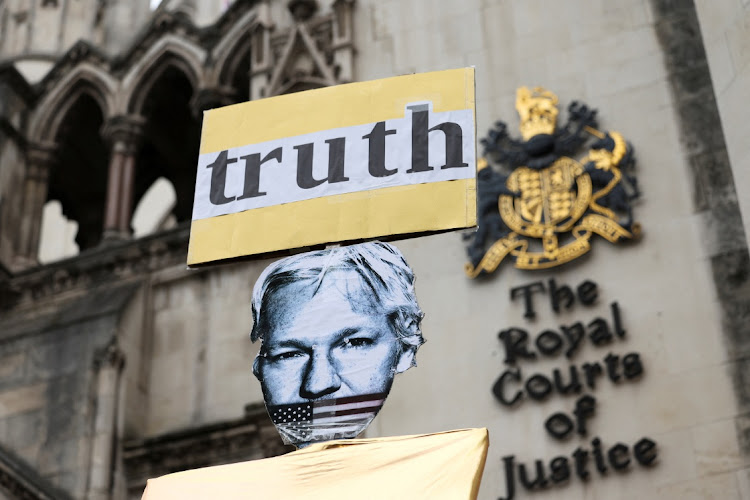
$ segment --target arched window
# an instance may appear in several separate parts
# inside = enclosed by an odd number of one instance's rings
[[[190,102],[195,90],[187,76],[177,66],[169,65],[160,75],[146,92],[140,113],[145,119],[142,143],[136,161],[135,190],[134,205],[138,205],[148,189],[162,176],[172,184],[176,197],[173,212],[177,222],[189,221],[191,217],[200,137],[200,123],[191,110]]]
[[[239,102],[244,102],[250,100],[250,46],[248,41],[246,48],[247,49],[240,52],[236,65],[234,66],[231,81],[231,86],[235,91]]]
[[[221,62],[221,67],[219,78],[221,83],[230,87],[235,91],[235,98],[236,102],[244,102],[250,100],[250,82],[251,60],[252,55],[251,50],[251,33],[247,33],[238,39],[226,56]]]
[[[177,222],[173,212],[177,199],[175,189],[171,182],[163,177],[160,177],[151,185],[141,198],[134,211],[132,220],[133,236],[137,238],[174,227]]]
[[[78,225],[75,242],[81,251],[95,246],[100,242],[102,234],[109,156],[108,148],[100,133],[103,123],[103,113],[97,101],[86,92],[80,94],[73,104],[69,107],[61,122],[55,138],[58,145],[57,161],[49,176],[47,201],[57,200],[60,204],[61,214]],[[69,248],[64,244],[53,244],[46,240],[46,248]],[[45,258],[52,258],[52,254],[45,254]]]
[[[40,233],[40,241],[38,253],[38,259],[40,263],[45,264],[50,262],[77,255],[79,252],[79,247],[75,240],[78,230],[78,222],[70,220],[63,215],[62,206],[58,200],[50,200],[43,207]]]

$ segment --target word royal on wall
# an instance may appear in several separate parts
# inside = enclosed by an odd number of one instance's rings
[[[570,364],[566,369],[556,368],[547,374],[537,373],[529,375],[518,365],[543,358],[574,358],[584,344],[588,343],[597,348],[609,347],[627,339],[618,302],[612,302],[609,306],[610,318],[597,317],[587,321],[577,321],[554,328],[547,328],[532,336],[526,328],[512,327],[502,330],[498,335],[505,352],[504,363],[508,366],[498,378],[492,389],[497,401],[505,406],[517,408],[529,401],[543,401],[552,395],[577,397],[571,412],[555,412],[545,420],[544,429],[551,438],[562,441],[576,435],[581,439],[588,437],[588,423],[596,414],[597,400],[590,392],[595,391],[605,380],[614,385],[640,380],[644,370],[640,355],[635,352],[620,354],[609,352],[601,360]],[[506,494],[498,500],[512,500],[516,494],[516,480],[526,491],[539,491],[552,486],[566,484],[574,475],[581,481],[588,481],[595,472],[604,478],[610,469],[619,473],[629,471],[634,463],[647,468],[654,465],[657,457],[656,443],[645,436],[630,446],[620,442],[606,446],[599,437],[594,437],[589,444],[579,446],[568,456],[557,456],[548,460],[536,459],[531,466],[516,461],[515,454],[503,457],[506,486]],[[599,296],[598,284],[588,279],[574,289],[551,279],[546,283],[539,281],[511,289],[509,298],[523,303],[525,319],[536,319],[536,307],[542,295],[547,295],[551,310],[556,314],[573,308],[576,303],[586,306],[594,306]]]

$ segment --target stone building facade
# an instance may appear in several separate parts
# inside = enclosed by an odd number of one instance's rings
[[[397,242],[415,271],[427,343],[419,352],[419,367],[398,377],[389,399],[367,436],[409,434],[479,426],[490,428],[491,443],[480,498],[509,498],[507,463],[525,463],[527,487],[515,471],[515,498],[750,498],[750,401],[748,375],[750,292],[748,248],[747,131],[742,105],[747,99],[749,4],[740,0],[583,0],[572,2],[477,0],[165,0],[153,10],[147,1],[51,0],[0,0],[0,498],[138,498],[147,478],[182,469],[272,456],[286,451],[267,417],[250,367],[257,348],[249,342],[251,286],[269,260],[235,263],[188,272],[185,267],[201,112],[212,107],[341,83],[473,65],[477,76],[477,132],[482,138],[498,119],[515,128],[515,89],[522,85],[542,85],[558,94],[562,105],[579,100],[598,110],[601,129],[620,131],[635,147],[641,198],[633,210],[643,229],[640,241],[623,246],[596,240],[586,257],[554,269],[527,272],[505,264],[492,276],[472,281],[464,274],[465,242],[455,233]],[[602,379],[588,391],[598,402],[586,435],[557,440],[544,427],[551,414],[571,413],[579,396],[557,394],[507,407],[492,390],[507,370],[521,378],[635,353],[639,354],[644,373],[631,381]],[[533,334],[600,317],[610,321],[613,301],[618,304],[625,335],[603,348],[586,342],[573,358],[544,357],[510,366],[498,332],[515,326]],[[596,282],[598,301],[555,312],[549,302],[550,279],[560,286]],[[579,447],[591,453],[590,476],[556,483],[550,476],[549,461]],[[597,437],[605,451],[622,442],[631,450],[628,467],[600,472],[594,457]],[[535,295],[536,319],[510,290],[541,281],[547,292]],[[656,443],[656,460],[643,467],[631,451],[642,437]],[[545,484],[536,473],[536,459],[544,464]],[[522,383],[507,383],[507,395],[524,388]]]

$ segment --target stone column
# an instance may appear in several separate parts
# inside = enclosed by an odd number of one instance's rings
[[[97,353],[94,362],[94,369],[97,377],[94,422],[94,426],[91,442],[91,449],[87,500],[110,500],[113,495],[115,459],[118,445],[118,424],[121,374],[125,363],[124,355],[117,344],[116,339]]]
[[[232,88],[224,87],[218,87],[214,88],[203,88],[195,92],[190,102],[191,111],[196,118],[201,122],[203,112],[207,110],[229,105],[237,102],[237,96]]]
[[[103,239],[124,239],[129,238],[131,234],[130,221],[132,210],[135,175],[135,160],[142,136],[144,120],[141,116],[126,116],[122,115],[111,118],[104,126],[102,132],[111,147],[103,231]]]
[[[348,83],[354,81],[353,69],[354,65],[353,13],[354,0],[336,0],[333,5],[334,17],[334,33],[332,45],[334,62],[334,66],[338,69],[337,78],[338,83]]]
[[[251,38],[250,65],[251,70],[249,95],[251,100],[261,99],[268,96],[270,82],[273,68],[272,61],[271,44],[270,42],[273,25],[271,21],[270,7],[267,1],[265,1],[257,7],[258,17],[258,22],[253,29]]]
[[[27,151],[26,175],[23,188],[23,208],[20,231],[16,253],[17,265],[25,267],[37,264],[39,240],[43,207],[46,201],[47,194],[49,173],[57,158],[57,146],[48,142],[43,144],[29,144]]]
[[[189,19],[194,20],[196,15],[196,0],[173,0],[167,7],[177,13],[180,13],[188,17]]]

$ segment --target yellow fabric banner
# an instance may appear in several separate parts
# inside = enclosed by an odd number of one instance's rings
[[[477,496],[488,449],[488,433],[486,429],[468,429],[431,434],[369,439],[340,440],[317,444],[279,457],[175,473],[148,481],[142,500],[196,500],[200,499],[245,500],[317,499],[326,500],[408,499],[413,500],[474,500]]]
[[[207,111],[204,116],[187,265],[198,265],[226,259],[323,244],[377,238],[390,238],[476,226],[476,147],[474,73],[473,67],[348,84],[243,103]]]

